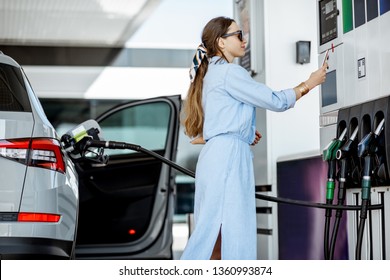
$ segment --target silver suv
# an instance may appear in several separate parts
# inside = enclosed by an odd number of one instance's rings
[[[37,97],[34,93],[21,67],[12,58],[0,53],[0,169],[2,173],[0,184],[0,258],[6,259],[15,258],[37,258],[41,259],[56,258],[96,259],[172,259],[172,228],[175,200],[175,180],[176,170],[149,155],[129,150],[106,150],[104,155],[97,154],[93,157],[70,158],[71,154],[65,153],[60,136],[80,123],[64,120],[54,128],[48,119]],[[122,103],[112,108],[96,118],[105,140],[137,144],[172,161],[176,159],[179,127],[180,95]],[[55,115],[61,115],[65,104],[61,102],[60,109],[54,111]],[[108,162],[99,160],[99,156],[109,156]],[[46,113],[50,116],[50,108],[45,108]],[[69,112],[64,115],[76,117]]]
[[[1,172],[0,189],[0,259],[65,259],[74,258],[79,199],[78,188],[78,176],[72,162],[68,157],[61,146],[57,133],[47,118],[37,97],[34,93],[25,74],[19,64],[11,58],[0,52],[0,168]]]

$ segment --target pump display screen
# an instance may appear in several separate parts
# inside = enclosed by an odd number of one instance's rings
[[[336,0],[323,0],[319,2],[319,15],[320,23],[319,21],[320,27],[320,45],[322,45],[336,38],[337,38],[337,12],[338,14]]]
[[[321,85],[321,89],[322,107],[328,106],[337,103],[337,87],[336,70],[334,70],[327,73],[325,82]]]

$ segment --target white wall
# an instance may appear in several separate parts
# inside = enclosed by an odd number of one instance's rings
[[[306,80],[318,67],[317,40],[317,18],[316,1],[310,0],[264,0],[264,26],[265,58],[265,84],[276,90],[291,88]],[[267,159],[267,183],[272,185],[272,191],[269,195],[277,196],[276,164],[280,160],[288,158],[301,158],[308,155],[319,154],[319,91],[316,87],[307,95],[298,101],[294,108],[283,113],[267,112],[265,117],[266,121],[265,142],[267,146],[265,158]],[[267,222],[264,221],[265,217],[258,219],[262,224],[268,223],[267,227],[273,229],[273,235],[269,237],[259,237],[259,258],[278,259],[278,250],[277,207],[276,203],[266,203],[273,208]],[[296,63],[296,42],[301,40],[311,41],[311,62],[303,65]],[[255,152],[257,158],[262,156]],[[257,161],[263,161],[255,158],[255,166]],[[264,123],[257,126],[264,127]],[[264,206],[264,202],[257,203]]]
[[[310,74],[318,68],[317,55],[317,40],[316,1],[310,0],[296,0],[292,1],[282,0],[269,0],[265,2],[266,6],[265,14],[266,20],[265,40],[266,44],[266,83],[271,87],[275,89],[281,89],[293,87],[297,85],[308,78]],[[271,159],[276,162],[277,158],[319,150],[319,92],[317,87],[307,95],[298,101],[293,109],[282,113],[277,113],[269,112],[268,127],[272,133],[269,143],[269,147],[272,152]],[[301,40],[311,41],[311,63],[302,65],[295,62],[296,56],[295,42]]]

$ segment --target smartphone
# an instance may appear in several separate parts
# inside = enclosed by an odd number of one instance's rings
[[[329,49],[328,49],[325,54],[324,61],[323,59],[322,67],[325,63],[325,61],[326,63],[328,59]]]

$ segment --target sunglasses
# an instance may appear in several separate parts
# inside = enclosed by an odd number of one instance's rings
[[[230,33],[225,34],[220,37],[225,38],[231,36],[237,35],[238,38],[242,43],[243,39],[243,35],[242,30],[238,30],[238,31]]]

